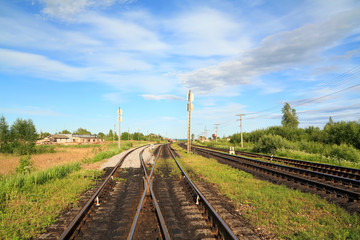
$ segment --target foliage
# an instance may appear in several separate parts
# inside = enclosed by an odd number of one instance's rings
[[[77,130],[73,132],[73,134],[82,135],[91,135],[91,132],[83,128],[78,128]]]
[[[14,122],[9,131],[9,128],[3,115],[0,119],[0,152],[5,153],[15,153],[21,155],[25,155],[33,153],[35,150],[35,143],[38,136],[36,129],[31,119],[28,120],[18,119]]]
[[[291,144],[287,140],[282,137],[278,135],[263,135],[255,145],[254,147],[254,151],[257,152],[270,153],[274,153],[277,149],[288,148],[289,148]]]
[[[31,157],[30,155],[28,155],[20,157],[19,164],[18,168],[17,166],[16,168],[16,172],[20,174],[30,173],[31,172],[33,168],[32,164]]]
[[[298,118],[296,114],[296,110],[291,108],[289,104],[287,103],[286,102],[284,106],[282,109],[283,116],[282,117],[282,122],[281,122],[284,127],[295,128],[297,128],[299,124]]]
[[[0,152],[7,152],[7,148],[9,140],[10,134],[9,127],[6,121],[4,116],[3,115],[0,119]]]
[[[130,140],[131,138],[131,136],[130,138],[131,134],[127,132],[123,132],[121,135],[121,140]]]
[[[67,130],[64,130],[60,133],[63,134],[71,134],[71,132]],[[79,132],[79,129],[78,130]]]
[[[97,134],[97,137],[101,139],[105,139],[105,135],[106,136],[104,133],[100,132]]]

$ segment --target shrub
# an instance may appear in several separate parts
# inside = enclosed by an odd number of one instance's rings
[[[331,149],[326,155],[331,157],[335,157],[340,159],[349,161],[354,162],[359,162],[360,160],[360,153],[352,146],[351,146],[344,144],[339,145],[341,146],[335,145],[333,145]]]
[[[32,162],[31,160],[31,156],[29,155],[24,156],[20,157],[19,163],[20,163],[18,167],[16,167],[16,172],[20,174],[29,173],[33,170]]]
[[[292,144],[282,137],[277,135],[263,135],[259,140],[254,146],[253,151],[257,152],[270,153],[273,151],[277,151],[275,150],[285,148],[290,148]]]

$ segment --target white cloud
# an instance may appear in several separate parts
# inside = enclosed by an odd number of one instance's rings
[[[213,55],[226,56],[237,54],[249,47],[250,43],[242,32],[242,27],[238,20],[232,19],[229,15],[214,9],[206,8],[201,8],[184,12],[174,19],[167,19],[164,25],[168,31],[172,33],[174,39],[172,39],[174,47],[171,51],[176,54],[183,55],[208,57]]]
[[[226,61],[221,63],[216,66],[205,67],[187,73],[179,74],[180,83],[198,92],[205,93],[221,88],[228,84],[231,85],[241,85],[250,84],[253,78],[272,72],[276,72],[282,69],[292,66],[314,63],[321,52],[339,44],[341,40],[359,30],[360,18],[358,13],[360,9],[357,8],[331,17],[327,20],[323,22],[311,24],[307,24],[292,31],[286,31],[267,37],[260,43],[259,47],[249,50],[238,60]]]
[[[134,0],[37,0],[44,5],[42,12],[45,15],[51,17],[69,21],[73,19],[76,15],[90,9],[95,8],[104,8],[109,7],[113,5],[117,2],[120,4],[130,3]]]
[[[85,68],[79,68],[73,67],[57,61],[53,60],[41,55],[21,52],[4,49],[0,49],[0,71],[5,72],[18,72],[22,74],[28,74],[34,76],[55,80],[61,81],[65,81],[84,80],[85,76],[89,73],[89,69]]]
[[[185,98],[173,95],[141,95],[144,99],[149,100],[157,100],[155,101],[164,100],[174,100],[183,101],[187,100]]]
[[[116,18],[112,18],[103,16],[93,13],[83,14],[79,19],[83,23],[91,24],[88,33],[92,35],[100,40],[105,41],[109,47],[114,48],[118,50],[129,51],[142,51],[146,52],[155,51],[162,51],[166,49],[167,45],[161,41],[155,31],[152,31],[137,23],[131,20],[127,20],[120,17]]]

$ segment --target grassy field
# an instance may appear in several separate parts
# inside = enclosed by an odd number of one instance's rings
[[[75,204],[79,196],[87,189],[94,184],[101,171],[97,170],[106,159],[130,147],[147,144],[147,142],[141,142],[135,141],[133,142],[121,141],[122,149],[117,149],[117,144],[83,145],[65,146],[59,145],[55,146],[52,152],[39,154],[30,156],[32,164],[32,172],[28,173],[16,173],[16,169],[19,165],[20,156],[8,155],[0,155],[0,239],[25,239],[36,238],[39,234],[45,230],[45,227],[55,222],[57,217],[61,211],[67,208],[71,204]]]
[[[336,205],[329,203],[316,195],[305,193],[282,186],[272,184],[266,181],[262,181],[254,178],[249,174],[219,163],[213,159],[204,158],[200,156],[187,153],[175,144],[174,148],[179,151],[182,157],[178,159],[187,172],[196,177],[216,186],[220,193],[230,199],[235,204],[237,209],[249,222],[253,226],[260,229],[264,232],[282,239],[359,239],[360,233],[360,218],[356,215],[351,215],[343,209]]]

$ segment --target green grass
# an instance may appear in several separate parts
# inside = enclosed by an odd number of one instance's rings
[[[162,173],[162,169],[168,166],[170,170],[169,177],[180,178],[182,177],[181,172],[177,165],[173,159],[158,159],[156,163],[156,168],[155,166],[154,174],[163,178],[165,177],[163,171]]]
[[[177,146],[173,146],[181,152],[182,158],[178,159],[185,170],[193,176],[197,176],[209,183],[214,184],[219,189],[220,193],[227,197],[234,202],[239,212],[248,220],[251,225],[264,231],[272,234],[281,239],[359,239],[360,233],[360,220],[358,216],[350,214],[338,206],[327,202],[316,195],[305,193],[282,186],[272,184],[266,181],[262,181],[254,178],[249,174],[219,163],[213,159],[204,158],[198,155],[188,154]]]
[[[55,222],[57,217],[62,210],[68,207],[70,203],[75,203],[80,194],[87,189],[90,185],[94,183],[94,179],[101,173],[98,171],[92,171],[80,170],[80,164],[72,164],[58,167],[44,171],[23,175],[14,175],[8,178],[1,179],[0,191],[6,191],[5,198],[3,197],[1,201],[0,216],[0,239],[28,239],[37,237],[42,232],[44,232],[45,227]]]

